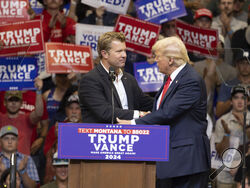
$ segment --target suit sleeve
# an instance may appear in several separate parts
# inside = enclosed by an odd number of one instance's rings
[[[206,97],[206,94],[203,93],[206,92],[204,87],[202,83],[198,81],[191,80],[189,79],[190,80],[185,80],[184,83],[180,83],[175,92],[172,96],[168,96],[171,98],[167,98],[159,109],[141,118],[136,120],[136,124],[154,124],[165,125],[170,124],[171,126],[171,122],[176,120],[180,117],[186,113],[195,113],[199,118],[201,115],[199,110],[200,109],[195,107],[199,106],[201,100],[205,100],[204,104],[205,106],[202,108],[206,109],[206,104],[206,100],[201,98],[201,96]]]
[[[111,101],[110,103],[108,98],[112,96],[107,96],[104,89],[105,86],[98,82],[97,79],[92,76],[88,76],[86,75],[81,79],[80,84],[79,91],[79,95],[82,107],[92,112],[97,119],[101,119],[104,122],[111,122],[112,116],[112,108]],[[134,110],[124,110],[120,108],[116,107],[115,106],[114,115],[115,119],[117,117],[123,119],[133,119]]]

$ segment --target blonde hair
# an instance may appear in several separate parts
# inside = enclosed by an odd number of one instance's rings
[[[190,63],[190,60],[188,56],[187,50],[185,46],[185,45],[180,38],[176,36],[171,36],[173,37],[167,37],[158,41],[153,45],[152,50],[153,52],[157,51],[161,51],[161,53],[168,57],[170,57],[174,59],[177,66],[179,66],[187,62],[188,63]]]
[[[107,32],[100,36],[100,37],[98,41],[98,44],[97,49],[99,57],[102,58],[102,56],[101,51],[104,50],[108,52],[111,48],[111,43],[116,40],[121,42],[125,42],[125,35],[123,33],[119,32]]]

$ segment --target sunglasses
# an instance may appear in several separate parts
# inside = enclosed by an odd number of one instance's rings
[[[7,100],[10,102],[17,102],[21,101],[21,99],[17,97],[12,97]]]

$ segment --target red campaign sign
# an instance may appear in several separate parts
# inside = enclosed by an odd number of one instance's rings
[[[4,25],[0,25],[0,40],[3,44],[3,49],[0,50],[0,56],[12,56],[27,55],[36,54],[44,52],[44,44],[41,20],[33,20],[29,21],[23,22],[18,22]]]
[[[176,32],[177,34],[182,40],[185,44],[188,51],[200,54],[202,54],[208,57],[217,57],[218,54],[216,48],[217,48],[218,38],[218,31],[214,29],[206,29],[190,25],[178,20],[176,20]]]
[[[157,40],[160,32],[161,26],[156,24],[155,24],[128,16],[120,15],[118,18],[114,31],[124,33],[124,34],[126,38],[126,42],[127,50],[138,53],[143,55],[150,56],[152,55],[151,50],[152,47]]]
[[[93,64],[91,50],[90,46],[86,46],[64,43],[50,42],[45,44],[46,58],[46,71],[49,73],[65,73],[74,72],[85,73],[93,69]]]
[[[0,24],[3,24],[16,22],[25,21],[29,20],[29,16],[28,12],[29,6],[29,1],[27,0],[1,0],[0,3]]]

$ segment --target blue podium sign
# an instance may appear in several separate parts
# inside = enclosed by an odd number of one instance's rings
[[[59,123],[58,132],[58,158],[79,159],[102,160],[121,160],[144,161],[169,161],[169,126],[145,125],[128,125],[94,124]]]

